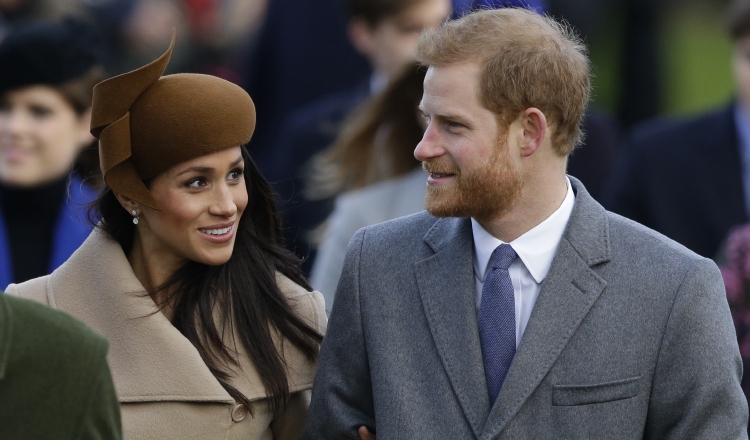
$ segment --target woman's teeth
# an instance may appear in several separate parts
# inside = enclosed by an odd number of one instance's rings
[[[199,230],[203,232],[212,235],[222,235],[228,233],[231,229],[231,227],[225,227],[227,228],[215,229],[201,229]]]

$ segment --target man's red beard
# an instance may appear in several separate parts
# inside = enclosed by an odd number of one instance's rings
[[[425,200],[425,206],[428,212],[437,217],[472,217],[478,220],[487,220],[504,216],[515,204],[521,195],[522,183],[520,171],[510,159],[506,136],[500,136],[496,145],[495,154],[480,168],[473,170],[461,170],[453,163],[447,159],[438,159],[422,162],[423,169],[429,173],[442,174],[452,174],[455,182],[449,187],[428,185]]]

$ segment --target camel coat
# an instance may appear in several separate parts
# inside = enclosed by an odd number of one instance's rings
[[[121,405],[124,439],[150,440],[190,439],[213,440],[250,439],[298,439],[305,418],[316,365],[310,362],[289,342],[282,345],[287,364],[291,399],[284,413],[275,418],[269,410],[261,379],[242,348],[238,346],[240,369],[233,367],[234,373],[229,383],[247,396],[253,403],[253,415],[231,397],[211,373],[192,344],[160,313],[134,274],[119,244],[108,238],[103,231],[96,229],[68,261],[50,275],[8,287],[7,294],[31,299],[65,311],[81,320],[109,340],[111,346],[107,357]],[[313,327],[323,333],[326,325],[323,298],[319,292],[308,292],[285,277],[278,276],[279,286],[296,312]]]

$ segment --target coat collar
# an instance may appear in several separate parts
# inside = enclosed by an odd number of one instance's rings
[[[50,305],[69,312],[103,335],[110,342],[108,361],[119,397],[121,402],[177,401],[234,403],[234,401],[209,370],[195,348],[169,321],[157,308],[133,273],[130,265],[119,244],[107,237],[106,233],[97,228],[67,262],[52,274],[47,286],[47,294]],[[262,381],[243,349],[239,349],[242,373],[229,382],[252,400],[266,397]],[[315,368],[299,368],[303,360],[290,344],[284,344],[284,354],[289,365],[290,391],[303,389],[311,384]]]
[[[415,271],[422,300],[437,349],[461,406],[477,438],[495,438],[515,415],[547,374],[564,347],[607,284],[590,267],[609,261],[611,253],[609,245],[609,226],[606,212],[588,193],[578,179],[569,177],[576,196],[574,208],[547,277],[544,282],[527,327],[499,397],[494,406],[490,409],[477,324],[472,262],[472,237],[469,219],[446,218],[438,220],[423,238],[436,254],[415,264]]]
[[[91,231],[86,218],[85,206],[95,200],[97,195],[95,191],[84,183],[76,174],[71,174],[68,183],[68,190],[66,200],[61,205],[55,224],[50,259],[48,268],[50,273],[67,260],[70,256],[85,240]],[[13,280],[13,270],[11,262],[10,246],[8,242],[6,225],[2,215],[0,215],[0,289],[5,289]],[[0,199],[0,210],[2,203]]]

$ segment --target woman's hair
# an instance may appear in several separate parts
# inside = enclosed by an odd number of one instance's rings
[[[407,66],[400,75],[394,79],[382,93],[365,102],[344,122],[340,135],[330,147],[312,158],[308,171],[308,183],[306,196],[310,199],[322,199],[344,192],[360,188],[383,180],[400,176],[413,170],[419,163],[414,157],[413,152],[423,135],[423,128],[420,124],[417,107],[422,96],[426,69],[415,64]]]
[[[262,380],[269,399],[271,411],[283,409],[289,395],[286,363],[280,348],[274,342],[274,335],[282,336],[294,345],[311,361],[316,361],[322,336],[296,314],[280,290],[276,281],[276,273],[279,272],[306,289],[312,290],[302,273],[298,258],[282,247],[280,217],[274,203],[271,187],[261,175],[244,146],[242,152],[245,164],[245,182],[248,194],[249,204],[240,220],[232,257],[224,264],[215,267],[191,261],[175,272],[167,282],[155,290],[168,294],[162,308],[169,306],[173,309],[173,325],[193,344],[212,373],[231,396],[252,411],[252,405],[246,396],[228,383],[231,368],[230,363],[238,365],[236,348],[227,345],[222,335],[234,328]],[[94,203],[90,216],[93,220],[99,214],[102,219],[98,226],[119,242],[126,254],[131,251],[136,231],[130,216],[119,203],[111,190],[106,188],[99,200]]]
[[[77,19],[69,18],[59,22],[52,22],[32,20],[17,27],[5,37],[0,45],[0,74],[0,96],[10,91],[36,85],[48,86],[59,92],[79,117],[92,107],[93,89],[96,84],[106,78],[103,62],[106,53],[101,36],[91,24]],[[101,187],[98,152],[97,145],[93,142],[83,148],[74,164],[74,169],[80,176],[94,187]]]
[[[80,77],[71,79],[59,85],[50,86],[57,90],[71,106],[79,117],[83,116],[85,112],[91,109],[92,103],[94,86],[105,79],[106,75],[103,67],[96,65]],[[79,153],[74,164],[73,170],[92,187],[97,188],[103,187],[103,182],[99,160],[98,141],[94,140],[90,144],[83,147]]]

